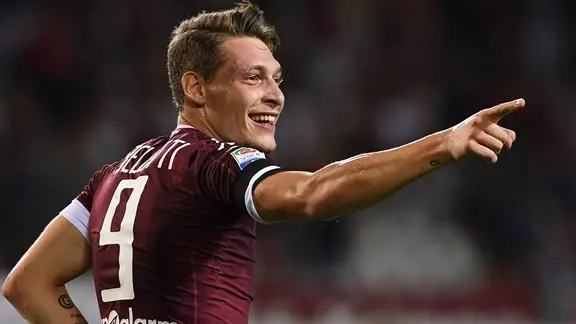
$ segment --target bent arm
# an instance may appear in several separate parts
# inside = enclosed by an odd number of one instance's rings
[[[83,235],[63,216],[57,216],[47,227],[37,240],[24,255],[8,276],[2,288],[3,295],[19,312],[31,324],[83,324],[87,322],[78,309],[72,302],[64,285],[88,270],[90,266],[90,249]]]
[[[410,182],[453,160],[451,155],[443,145],[445,132],[440,132],[403,146],[389,150],[364,154],[331,164],[314,173],[302,172],[281,172],[263,179],[256,187],[253,194],[254,204],[259,215],[265,222],[275,222],[318,219],[323,220],[333,219],[343,214],[369,206],[383,199]]]

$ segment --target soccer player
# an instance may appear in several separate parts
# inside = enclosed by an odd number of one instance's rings
[[[136,147],[121,160],[96,172],[83,190],[48,226],[11,272],[3,288],[3,294],[30,323],[86,323],[66,292],[65,283],[92,268],[102,324],[247,323],[252,299],[251,291],[257,223],[310,220],[330,220],[380,201],[410,182],[452,161],[475,154],[495,164],[502,149],[510,149],[516,137],[515,133],[498,125],[501,118],[524,107],[524,100],[520,99],[482,110],[455,126],[398,148],[364,154],[331,164],[313,173],[284,170],[267,156],[277,148],[274,137],[275,126],[284,106],[284,96],[280,88],[282,70],[272,53],[280,41],[275,29],[265,23],[262,12],[249,2],[243,2],[228,10],[203,13],[184,21],[174,30],[167,54],[168,73],[174,101],[178,109],[178,126],[171,134],[150,140]]]

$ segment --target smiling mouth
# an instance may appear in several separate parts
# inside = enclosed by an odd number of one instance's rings
[[[251,120],[260,125],[265,126],[273,126],[275,125],[277,120],[277,116],[266,114],[254,114],[256,115],[251,115],[249,116]]]

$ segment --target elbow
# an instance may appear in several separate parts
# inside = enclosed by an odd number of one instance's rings
[[[2,294],[4,298],[12,304],[16,303],[22,299],[22,289],[20,289],[18,279],[13,276],[14,275],[9,275],[4,282],[2,286]]]
[[[28,301],[30,296],[34,294],[33,281],[22,276],[11,272],[5,280],[2,286],[2,294],[4,298],[8,301],[14,306],[18,308],[22,308],[27,300]]]
[[[307,220],[316,221],[330,221],[338,218],[337,202],[332,197],[329,190],[325,189],[323,190],[316,186],[309,185],[307,190],[303,190],[302,194],[299,195],[300,197],[302,213]]]
[[[306,173],[287,173],[280,183],[269,182],[274,185],[270,185],[265,181],[256,187],[254,195],[255,206],[258,211],[259,215],[265,223],[270,223],[290,221],[326,221],[335,219],[340,205],[337,201],[334,201],[334,194],[338,188],[338,182],[332,181],[328,182]]]
[[[322,212],[322,206],[317,203],[318,202],[312,201],[306,201],[303,210],[302,214],[305,219],[309,221],[317,221],[330,220],[327,218],[329,218],[326,214]]]
[[[320,199],[306,199],[305,206],[303,210],[304,217],[308,220],[313,221],[330,221],[335,220],[339,216],[337,212],[330,206],[330,202],[328,200]]]

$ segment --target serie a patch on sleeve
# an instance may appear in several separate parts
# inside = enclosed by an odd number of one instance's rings
[[[230,153],[235,160],[239,166],[242,171],[251,163],[257,160],[266,159],[265,154],[255,149],[251,148],[243,147],[235,149]]]

